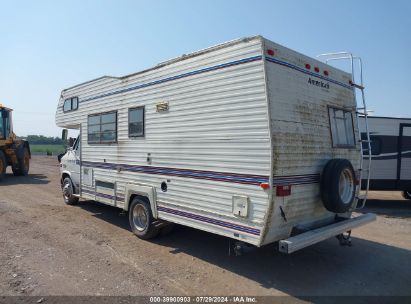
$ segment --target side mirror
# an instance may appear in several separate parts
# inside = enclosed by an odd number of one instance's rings
[[[68,142],[68,146],[71,147],[73,147],[75,140],[74,138],[70,137]]]
[[[68,130],[67,129],[63,129],[62,132],[62,137],[61,137],[63,142],[67,142],[68,132]]]

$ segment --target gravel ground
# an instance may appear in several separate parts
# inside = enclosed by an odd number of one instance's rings
[[[28,295],[39,296],[62,295],[280,295],[289,295],[301,299],[307,296],[328,295],[411,295],[411,201],[405,201],[397,192],[373,193],[365,211],[378,213],[377,221],[353,231],[353,247],[340,247],[335,239],[328,240],[288,256],[276,252],[273,246],[262,247],[239,257],[228,256],[228,239],[186,227],[177,226],[173,234],[150,241],[139,240],[129,231],[127,218],[118,209],[88,201],[81,201],[78,206],[64,206],[59,187],[59,168],[55,157],[33,157],[30,174],[26,177],[15,177],[10,173],[0,185],[0,295]]]

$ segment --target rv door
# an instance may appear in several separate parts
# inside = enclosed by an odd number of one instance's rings
[[[67,152],[67,169],[71,174],[71,178],[76,188],[77,192],[79,191],[80,181],[80,136],[78,136],[72,148],[69,148]]]
[[[401,124],[400,127],[399,150],[398,161],[397,180],[399,188],[402,189],[408,190],[411,184],[411,124]]]

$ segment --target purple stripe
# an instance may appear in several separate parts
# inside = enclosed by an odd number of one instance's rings
[[[308,175],[304,175],[288,176],[281,177],[275,176],[273,179],[273,184],[274,186],[278,185],[282,185],[293,184],[291,185],[305,184],[318,183],[320,180],[320,174],[312,174]]]
[[[188,218],[195,220],[209,223],[215,225],[224,227],[235,230],[240,231],[259,236],[260,235],[260,231],[261,230],[250,227],[239,225],[232,223],[215,219],[195,214],[191,213],[163,207],[160,206],[157,208],[159,212],[160,211],[180,216]]]
[[[242,174],[225,172],[221,172],[197,170],[147,166],[140,166],[124,164],[104,163],[83,161],[81,165],[112,170],[120,168],[122,170],[133,172],[140,172],[148,174],[172,176],[184,177],[198,179],[218,181],[235,183],[257,185],[269,182],[268,176],[263,176]],[[273,176],[273,186],[279,185],[290,184],[296,185],[301,184],[319,183],[320,178],[320,174],[308,174],[306,175]]]
[[[207,217],[195,214],[172,209],[159,206],[157,209],[160,211],[180,216],[207,223],[227,228],[259,236],[261,230],[246,226],[244,226],[228,222]],[[105,198],[114,199],[115,197],[110,195],[101,193],[86,189],[82,189],[83,192]],[[124,198],[117,197],[117,201],[124,201]]]
[[[143,173],[159,175],[174,176],[185,177],[189,178],[210,180],[228,182],[246,184],[258,185],[262,183],[269,182],[268,176],[263,176],[242,174],[221,172],[207,171],[186,169],[170,168],[163,167],[141,166],[137,166],[124,164],[104,163],[83,161],[81,165],[95,167],[103,169],[117,169],[119,168],[126,171],[138,171]]]
[[[91,194],[96,196],[110,199],[118,201],[123,201],[124,203],[124,197],[114,196],[107,194],[97,192],[93,190],[89,190],[85,189],[82,187],[81,191],[86,193]]]

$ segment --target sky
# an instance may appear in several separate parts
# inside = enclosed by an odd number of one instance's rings
[[[151,67],[162,61],[233,39],[258,34],[278,43],[312,57],[321,53],[335,51],[349,51],[363,58],[364,64],[364,77],[368,107],[377,116],[411,117],[411,1],[350,1],[317,0],[305,1],[212,0],[204,1],[155,0],[147,1],[105,0],[59,1],[0,1],[0,103],[14,109],[14,130],[17,135],[41,134],[48,136],[60,136],[62,130],[55,126],[54,117],[60,93],[64,88],[105,75],[121,76]]]

